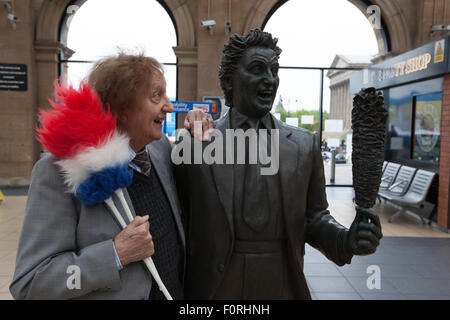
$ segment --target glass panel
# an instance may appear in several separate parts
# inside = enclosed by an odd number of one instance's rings
[[[325,105],[324,103],[322,141],[322,154],[324,161],[325,176],[327,185],[352,185],[352,167],[351,156],[352,138],[351,121],[352,99],[349,90],[349,80],[336,83],[330,86],[324,85],[324,94],[328,92],[330,99],[329,116],[325,111]],[[333,156],[335,160],[332,161]]]
[[[290,125],[303,128],[318,133],[318,120],[320,85],[320,70],[290,69],[280,69],[278,73],[280,81],[272,111],[276,117],[280,117],[280,120]]]
[[[437,78],[389,89],[384,91],[385,100],[389,113],[386,141],[386,156],[385,160],[415,166],[430,165],[437,169],[439,160],[440,136],[440,117],[441,111],[443,78]],[[422,126],[433,130],[422,130]],[[415,107],[413,110],[413,102],[415,102]]]
[[[387,151],[386,154],[386,160],[401,163],[410,159],[411,147],[412,110],[412,97],[409,91],[402,88],[396,88],[390,90],[388,102],[387,102],[389,114],[388,121],[388,126],[386,144]]]
[[[441,112],[442,102],[442,93],[436,93],[434,94],[422,95],[416,97],[415,114],[414,144],[412,157],[415,159],[432,163],[439,165],[440,143]]]
[[[81,81],[85,79],[89,74],[91,70],[94,65],[94,63],[73,63],[69,62],[63,64],[63,75],[67,76],[68,83],[72,85],[74,88],[78,88],[79,85]]]

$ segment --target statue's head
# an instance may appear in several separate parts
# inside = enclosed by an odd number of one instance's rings
[[[273,37],[270,33],[264,32],[259,29],[249,30],[247,35],[243,36],[236,34],[232,35],[227,43],[224,47],[222,59],[219,69],[219,75],[220,85],[225,95],[226,105],[233,107],[241,113],[250,117],[257,118],[261,117],[271,110],[279,83],[278,72],[279,66],[278,61],[281,51],[277,44],[278,39]]]

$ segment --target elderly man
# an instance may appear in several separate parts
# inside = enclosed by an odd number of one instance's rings
[[[318,138],[309,131],[288,126],[273,117],[270,113],[279,83],[278,73],[280,49],[270,34],[257,29],[251,31],[245,36],[233,35],[225,46],[219,72],[220,84],[230,111],[214,125],[219,135],[226,136],[229,130],[267,130],[280,139],[275,146],[279,151],[279,169],[274,174],[262,175],[260,164],[249,161],[252,155],[245,146],[246,160],[244,164],[225,162],[195,164],[183,163],[175,167],[185,222],[187,247],[187,265],[185,281],[185,297],[191,299],[311,299],[310,293],[303,272],[303,261],[305,242],[319,250],[330,260],[341,266],[351,261],[353,255],[371,254],[375,251],[382,236],[378,218],[372,211],[366,210],[358,214],[349,230],[336,222],[327,209],[323,163]],[[243,150],[226,148],[230,144],[224,144],[224,157]],[[209,144],[203,142],[203,151]],[[271,152],[276,153],[272,144]]]
[[[14,299],[145,299],[156,300],[165,299],[142,260],[151,256],[166,287],[174,299],[183,299],[184,247],[184,235],[170,156],[172,146],[162,132],[162,123],[168,113],[173,112],[173,106],[166,93],[166,82],[161,63],[150,57],[121,53],[98,61],[88,78],[106,110],[110,110],[117,118],[117,128],[129,136],[130,167],[133,171],[133,180],[124,192],[134,219],[123,231],[104,202],[88,206],[68,192],[56,156],[49,154],[37,162],[33,170],[26,211],[18,249],[14,277],[9,289]],[[207,118],[205,114],[191,112],[186,123]],[[209,122],[203,121],[207,129]]]

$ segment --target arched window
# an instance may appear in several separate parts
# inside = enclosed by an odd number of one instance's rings
[[[283,51],[280,58],[280,83],[275,102],[273,111],[280,113],[281,120],[316,132],[322,138],[327,184],[352,185],[351,155],[351,118],[352,98],[349,92],[349,78],[354,69],[360,69],[372,64],[372,60],[382,54],[387,47],[386,42],[381,43],[379,37],[384,33],[374,29],[383,27],[378,7],[374,6],[366,16],[354,4],[347,0],[317,0],[313,1],[280,1],[269,14],[263,28],[279,39],[278,44]],[[328,161],[332,156],[330,151],[336,154],[337,167],[335,171],[330,166]]]
[[[152,0],[145,1],[139,0],[80,0],[71,2],[61,23],[60,39],[68,48],[74,51],[68,62],[63,63],[62,74],[76,87],[81,80],[87,76],[94,62],[104,57],[115,54],[120,51],[132,53],[143,53],[148,56],[152,56],[164,64],[168,96],[174,99],[176,98],[176,57],[171,47],[177,46],[176,28],[168,13],[160,1]],[[67,61],[62,56],[62,62]]]

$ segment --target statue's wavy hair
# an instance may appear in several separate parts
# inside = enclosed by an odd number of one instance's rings
[[[259,29],[252,29],[245,35],[234,34],[224,46],[222,58],[219,68],[219,82],[225,97],[225,104],[230,107],[232,107],[232,81],[233,75],[237,69],[241,58],[246,50],[252,47],[265,47],[274,50],[278,59],[282,50],[277,45],[278,39],[272,37],[272,35]]]

